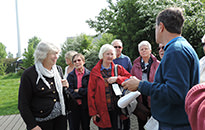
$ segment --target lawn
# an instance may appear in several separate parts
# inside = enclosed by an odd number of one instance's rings
[[[20,77],[15,75],[16,74],[11,74],[4,76],[0,76],[0,115],[6,115],[15,114],[19,113],[17,106],[18,102],[18,90],[20,82]]]

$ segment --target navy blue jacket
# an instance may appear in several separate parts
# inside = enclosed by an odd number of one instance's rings
[[[87,92],[89,79],[90,71],[86,68],[84,67],[85,72],[84,73],[83,77],[82,78],[82,87],[80,88],[79,89],[78,93],[73,91],[75,90],[73,89],[77,89],[77,77],[75,71],[75,69],[71,72],[68,74],[67,80],[69,84],[69,88],[68,89],[75,99],[81,99],[82,101],[82,105],[83,109],[88,109],[87,102]]]
[[[190,88],[199,83],[199,60],[197,55],[195,51],[185,38],[181,37],[176,37],[166,44],[164,49],[165,51],[164,56],[161,61],[155,75],[155,79],[153,83],[148,82],[144,81],[145,82],[140,82],[138,89],[143,95],[151,96],[151,112],[154,118],[158,120],[161,126],[165,126],[172,127],[183,125],[189,125],[188,119],[187,115],[185,111],[185,97]]]

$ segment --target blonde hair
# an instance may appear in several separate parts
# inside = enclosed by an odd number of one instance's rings
[[[70,59],[68,60],[72,61],[72,57],[76,54],[77,54],[77,52],[72,50],[67,52],[66,51],[65,58],[66,59]]]

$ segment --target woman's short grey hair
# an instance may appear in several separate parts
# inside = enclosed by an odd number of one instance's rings
[[[113,43],[118,42],[122,48],[123,44],[121,40],[120,39],[116,39],[112,41],[111,45],[115,46],[113,45],[115,44]]]
[[[117,58],[116,57],[116,51],[114,47],[112,45],[108,44],[104,44],[100,49],[99,54],[99,59],[103,59],[103,55],[106,51],[111,50],[113,51],[113,59]]]
[[[141,41],[138,45],[138,51],[140,51],[140,47],[144,45],[148,46],[149,49],[152,50],[151,45],[149,42],[144,40],[145,41]]]
[[[65,57],[65,59],[70,59],[68,60],[72,61],[72,57],[76,54],[77,54],[77,52],[72,50],[73,51],[70,51],[66,52]]]
[[[40,42],[37,46],[35,50],[34,55],[35,63],[39,61],[42,62],[43,62],[43,61],[47,56],[47,54],[51,52],[51,53],[54,52],[60,53],[60,48],[59,48],[55,45],[51,43],[45,42]]]

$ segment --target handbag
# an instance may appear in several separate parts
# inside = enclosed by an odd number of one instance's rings
[[[78,104],[76,100],[69,91],[68,88],[64,87],[63,88],[63,93],[65,102],[66,110],[69,111],[75,110],[77,108]]]
[[[134,100],[128,104],[129,105],[124,108],[121,108],[117,107],[119,108],[121,113],[126,116],[128,117],[132,114],[135,109],[137,105],[137,101],[135,100]],[[122,93],[122,95],[117,96],[118,100],[123,96],[127,95],[126,94],[130,93],[130,91],[126,89],[122,89],[124,88],[121,86],[119,86],[120,90]],[[116,63],[114,67],[114,72],[115,76],[118,76],[118,71],[117,70],[118,66]]]

